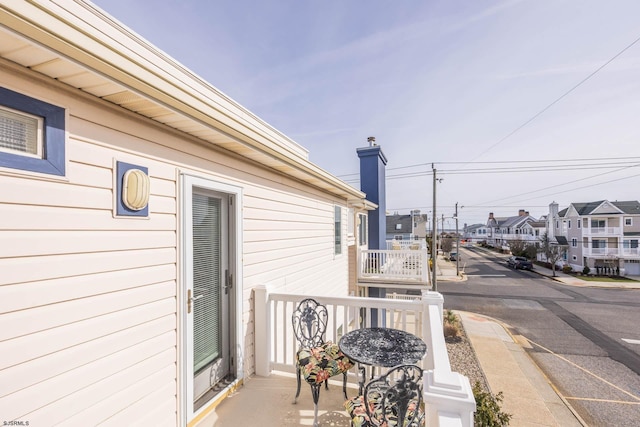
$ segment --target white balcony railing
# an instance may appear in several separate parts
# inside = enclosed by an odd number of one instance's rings
[[[640,248],[623,247],[621,251],[622,256],[627,257],[640,257]]]
[[[420,250],[426,248],[426,242],[423,238],[419,240],[386,240],[386,250]]]
[[[622,235],[621,227],[588,227],[582,229],[583,236],[617,236]]]
[[[412,300],[353,297],[313,297],[319,302],[327,306],[330,318],[326,336],[327,341],[338,342],[341,336],[352,330],[377,324],[404,330],[420,336],[427,345],[427,353],[421,364],[424,370],[424,399],[426,404],[427,424],[431,426],[450,425],[472,427],[475,402],[468,378],[451,370],[443,332],[443,296],[437,292],[423,291],[422,296]],[[255,337],[255,362],[257,375],[268,376],[272,370],[295,372],[294,358],[297,347],[291,324],[291,316],[296,304],[309,295],[300,295],[268,293],[264,287],[254,289]],[[350,374],[355,384],[356,372]]]
[[[427,286],[429,278],[429,271],[427,257],[427,248],[419,250],[360,250],[358,254],[358,282],[364,282],[411,283]]]
[[[617,256],[620,254],[620,250],[616,247],[613,248],[609,247],[607,248],[589,248],[585,249],[585,256]]]

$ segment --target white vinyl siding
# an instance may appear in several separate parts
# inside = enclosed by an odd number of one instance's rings
[[[132,113],[115,113],[105,102],[89,102],[75,91],[66,95],[57,82],[39,86],[30,82],[28,90],[41,92],[45,99],[59,99],[68,110],[65,180],[51,180],[0,172],[0,217],[4,218],[0,239],[0,378],[3,394],[0,398],[0,412],[6,420],[28,419],[32,425],[50,425],[64,421],[77,425],[96,425],[105,421],[126,425],[176,424],[178,417],[178,346],[177,305],[179,282],[177,178],[182,171],[243,187],[242,257],[243,291],[242,309],[243,331],[242,353],[246,374],[254,373],[253,342],[252,287],[267,284],[270,290],[313,295],[348,295],[348,256],[334,257],[334,206],[345,201],[258,165],[206,147]],[[113,169],[115,159],[148,167],[151,183],[148,219],[113,218]],[[0,77],[18,87],[19,80],[0,68]]]
[[[275,290],[321,295],[347,295],[347,257],[334,257],[334,206],[331,200],[324,202],[316,198],[263,188],[248,188],[245,194],[244,219],[244,281],[252,286],[267,283]]]

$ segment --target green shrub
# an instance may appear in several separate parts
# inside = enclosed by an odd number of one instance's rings
[[[562,272],[566,274],[568,274],[572,272],[572,267],[569,265],[564,265],[562,268]]]
[[[492,394],[483,390],[479,382],[476,382],[472,388],[475,400],[476,400],[476,411],[474,419],[474,423],[476,427],[501,427],[508,426],[513,415],[503,412],[500,406],[503,399],[502,391],[495,395]]]
[[[588,266],[584,266],[583,271],[582,269],[582,273],[585,275],[588,275],[590,272],[590,268]]]

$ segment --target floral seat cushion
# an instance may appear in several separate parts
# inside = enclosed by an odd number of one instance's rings
[[[397,427],[397,415],[393,413],[387,413],[388,424],[381,424],[383,419],[382,414],[382,406],[377,404],[379,397],[369,401],[369,412],[373,413],[376,420],[380,420],[376,423],[372,423],[365,407],[364,396],[357,396],[348,400],[344,404],[345,408],[352,420],[351,427],[373,427],[383,425],[386,427]],[[409,404],[407,418],[413,420],[415,415],[417,400],[412,400]],[[419,416],[420,422],[418,425],[417,420],[409,424],[406,419],[403,427],[416,427],[425,425],[424,416]]]
[[[302,372],[306,381],[310,383],[321,383],[333,376],[345,372],[351,368],[355,363],[351,360],[340,351],[338,345],[331,342],[327,342],[321,346],[311,349],[302,349],[296,354],[296,358]]]

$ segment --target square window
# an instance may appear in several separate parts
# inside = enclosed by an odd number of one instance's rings
[[[628,218],[624,218],[624,225],[627,226],[632,226],[632,218],[630,217],[626,217]]]
[[[22,155],[30,155],[37,158],[42,158],[42,149],[43,119],[39,117],[0,106],[0,150],[6,152]]]
[[[65,176],[65,109],[53,105],[4,88],[0,88],[0,167],[4,167],[61,176]]]

